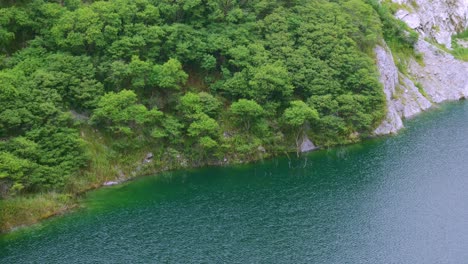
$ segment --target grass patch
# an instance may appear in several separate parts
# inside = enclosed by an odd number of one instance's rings
[[[405,23],[395,18],[393,15],[398,9],[408,9],[403,6],[396,4],[391,1],[382,1],[382,4],[374,0],[366,0],[375,10],[378,14],[383,26],[383,36],[393,55],[397,67],[402,74],[407,74],[407,70],[408,64],[411,58],[414,58],[418,63],[423,64],[423,57],[415,52],[414,46],[420,36]]]
[[[452,53],[454,56],[456,58],[463,61],[467,61],[468,63],[468,48],[454,48],[454,51],[453,49]]]
[[[62,213],[72,208],[77,206],[77,198],[80,193],[100,187],[104,181],[116,180],[119,176],[119,173],[124,174],[126,179],[136,176],[135,169],[138,165],[141,165],[141,161],[147,152],[147,148],[140,148],[124,154],[126,155],[118,155],[110,146],[115,140],[95,130],[90,126],[83,124],[80,130],[81,136],[86,143],[87,154],[90,158],[89,166],[83,169],[75,175],[69,178],[63,193],[50,192],[34,194],[22,196],[11,196],[4,199],[0,200],[0,233],[7,232],[16,227],[30,225],[38,222],[43,219]],[[155,161],[139,171],[138,175],[156,171],[155,167],[162,165]]]
[[[429,98],[421,83],[417,82],[414,83],[416,87],[417,87],[419,92],[426,98],[428,99]]]
[[[456,35],[452,36],[452,45],[453,49],[451,53],[459,60],[468,61],[468,48],[462,46],[458,44],[459,40],[468,42],[468,29]]]
[[[103,182],[115,179],[116,172],[115,167],[110,156],[111,156],[111,149],[106,144],[107,138],[95,131],[90,127],[85,125],[81,129],[81,136],[85,141],[87,146],[86,148],[88,152],[87,154],[90,158],[90,162],[88,167],[83,169],[75,177],[70,177],[65,190],[71,193],[79,193],[90,189],[99,187]]]
[[[155,151],[158,148],[151,148],[151,146],[136,144],[136,147],[130,147],[126,141],[121,139],[116,139],[104,133],[98,131],[87,125],[81,126],[81,137],[86,143],[86,149],[90,158],[89,166],[83,169],[74,177],[70,177],[69,181],[65,189],[66,192],[75,194],[99,187],[106,181],[125,180],[146,173],[145,168],[141,166],[141,163],[147,153],[151,150]],[[117,151],[112,147],[117,144],[124,144],[125,151]],[[161,165],[155,160],[153,160],[152,167]],[[141,167],[142,170],[137,172],[137,167]],[[151,171],[156,171],[153,167]]]
[[[59,214],[76,206],[76,202],[71,195],[61,194],[52,192],[48,193],[39,194],[28,196],[14,197],[4,200],[0,200],[0,225],[0,233],[8,231],[15,227],[29,225],[36,223],[41,220]]]
[[[386,7],[387,7],[391,14],[394,15],[398,10],[402,10],[412,11],[412,9],[408,6],[409,5],[396,3],[391,0],[384,0],[380,2]],[[410,4],[414,7],[413,3]]]

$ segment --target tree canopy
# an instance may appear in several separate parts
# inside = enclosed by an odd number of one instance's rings
[[[385,116],[385,99],[373,60],[372,49],[384,35],[397,34],[399,39],[406,41],[397,26],[370,0],[245,1],[223,0],[190,0],[172,1],[140,0],[78,1],[28,0],[3,2],[0,7],[0,185],[7,186],[9,194],[62,188],[70,178],[79,177],[90,165],[89,146],[84,143],[83,131],[90,131],[104,138],[112,157],[125,159],[124,155],[118,156],[123,146],[131,146],[142,151],[150,148],[162,161],[167,157],[184,157],[188,160],[215,159],[228,155],[240,159],[254,157],[260,145],[268,146],[268,150],[282,152],[297,133],[307,133],[319,146],[347,143],[351,134],[368,135]]]

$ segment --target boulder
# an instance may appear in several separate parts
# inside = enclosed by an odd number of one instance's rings
[[[317,149],[317,148],[310,139],[306,136],[304,136],[301,144],[299,149],[301,153],[303,153],[311,151]]]
[[[143,161],[143,163],[150,163],[152,160],[154,156],[153,153],[149,152],[145,157]]]
[[[119,184],[119,182],[115,181],[109,181],[104,183],[103,182],[103,186],[111,186]]]

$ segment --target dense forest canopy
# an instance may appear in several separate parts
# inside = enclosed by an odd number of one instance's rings
[[[150,149],[160,160],[182,156],[191,161],[220,160],[226,157],[245,159],[257,153],[260,145],[272,153],[290,151],[305,133],[321,146],[347,143],[370,134],[385,115],[385,99],[371,52],[384,34],[400,34],[397,27],[390,23],[376,2],[360,0],[237,0],[113,0],[105,1],[55,0],[24,0],[20,1],[1,1],[0,18],[0,180],[3,196],[54,189],[61,191],[73,177],[79,177],[89,168],[92,157],[89,145],[83,137],[84,130],[108,139],[108,153],[117,160],[142,149]]]

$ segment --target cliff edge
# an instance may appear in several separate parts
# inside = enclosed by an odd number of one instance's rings
[[[394,2],[408,6],[412,6],[411,11],[401,9],[394,15],[406,23],[421,35],[415,46],[415,52],[422,56],[424,62],[418,62],[410,58],[406,75],[399,71],[395,63],[390,49],[385,44],[375,47],[376,62],[380,75],[380,80],[384,87],[387,103],[387,115],[383,122],[374,132],[377,135],[393,134],[403,127],[402,119],[411,117],[429,108],[434,104],[452,100],[457,100],[468,97],[468,62],[460,61],[447,52],[424,40],[424,38],[431,38],[439,43],[450,47],[452,35],[465,30],[468,26],[467,22],[468,2],[463,0],[439,1],[419,0],[415,1],[395,0]]]

